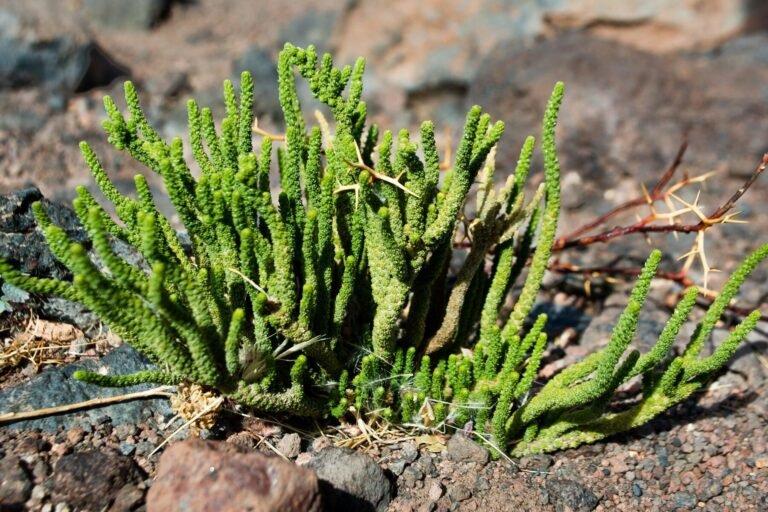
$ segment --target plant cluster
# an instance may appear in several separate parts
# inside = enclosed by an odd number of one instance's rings
[[[606,348],[569,367],[534,393],[534,383],[546,345],[546,315],[528,319],[555,242],[561,192],[554,129],[564,89],[557,83],[545,112],[541,140],[545,180],[527,199],[523,191],[534,151],[534,138],[525,139],[513,174],[494,188],[494,149],[505,127],[475,106],[469,111],[455,159],[443,174],[432,122],[422,123],[418,144],[405,129],[395,134],[368,123],[362,95],[364,60],[343,68],[334,67],[331,57],[287,44],[278,59],[279,92],[286,128],[284,137],[263,136],[259,150],[254,149],[253,81],[248,72],[241,75],[239,96],[230,80],[223,85],[227,116],[217,126],[209,109],[189,100],[189,140],[199,176],[185,159],[182,139],[164,142],[143,114],[134,85],[125,83],[128,117],[106,96],[108,141],[160,176],[187,235],[183,238],[157,209],[146,178],[137,175],[135,199],[118,193],[89,145],[81,143],[82,153],[102,193],[114,206],[119,220],[114,220],[87,189],[79,186],[73,208],[90,235],[93,251],[69,240],[38,205],[33,209],[54,255],[74,272],[73,282],[27,277],[0,261],[0,275],[16,287],[78,301],[93,310],[117,333],[156,363],[159,369],[120,376],[77,371],[74,378],[104,386],[124,386],[139,383],[196,384],[260,411],[310,416],[361,414],[390,421],[429,426],[473,423],[474,430],[500,448],[523,454],[574,446],[641,425],[700,388],[727,362],[760,315],[751,313],[710,357],[698,357],[704,342],[749,271],[768,254],[768,244],[747,258],[712,304],[682,355],[671,358],[669,349],[695,303],[697,291],[690,288],[649,353],[627,352],[638,322],[640,310],[660,260],[659,252],[652,253]],[[613,413],[610,406],[615,390],[634,376],[643,376],[643,395],[628,409]],[[295,87],[297,71],[328,114],[316,113],[317,125],[308,129]],[[114,239],[134,246],[144,259],[134,267],[113,251]],[[275,197],[269,183],[275,154],[282,190]],[[514,283],[525,277],[510,312],[506,305]],[[468,238],[469,251],[454,249],[458,235]],[[475,207],[466,205],[473,189]]]

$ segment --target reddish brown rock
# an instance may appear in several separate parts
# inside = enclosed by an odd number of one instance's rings
[[[313,471],[296,466],[281,459],[254,452],[247,452],[232,444],[190,439],[172,446],[164,453],[160,461],[156,478],[147,497],[147,511],[182,511],[189,512],[214,510],[221,512],[248,510],[254,512],[308,512],[321,510],[321,498],[317,477]]]

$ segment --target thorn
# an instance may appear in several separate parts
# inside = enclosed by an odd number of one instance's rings
[[[640,183],[641,189],[642,191],[646,201],[651,208],[653,213],[653,202],[654,202],[649,193],[647,189],[647,188],[643,182]]]
[[[355,208],[356,210],[359,204],[360,186],[359,184],[346,185],[344,186],[339,183],[339,187],[334,191],[334,195],[338,194],[345,191],[351,190],[355,190]],[[337,182],[338,184],[338,179]]]
[[[252,132],[271,139],[274,141],[285,141],[286,138],[284,134],[275,134],[262,129],[258,125],[258,118],[254,117],[254,120],[252,128]]]
[[[721,218],[721,223],[724,224],[730,223],[733,224],[749,224],[749,221],[741,219],[734,219],[743,212],[739,211],[736,211],[727,214]]]
[[[347,164],[354,168],[364,170],[370,173],[373,178],[387,182],[409,194],[417,198],[421,197],[403,185],[396,179],[381,173],[372,168],[364,163],[362,159],[359,147],[356,141],[354,143],[357,155],[358,161],[357,163],[346,160]]]
[[[693,203],[689,203],[684,200],[678,196],[674,194],[669,194],[674,198],[682,204],[690,208],[690,211],[696,215],[703,224],[708,225],[712,225],[722,223],[723,217],[720,217],[712,219],[702,212],[698,204],[699,199],[700,197],[701,191],[700,189],[697,193]]]
[[[676,211],[672,202],[668,195],[664,195],[663,199],[664,202],[670,211],[669,216],[669,225],[673,225],[677,220],[675,216],[671,214]],[[673,231],[672,233],[676,241],[679,239],[679,235],[677,231]],[[686,213],[688,212],[683,212]]]
[[[451,149],[451,134],[450,129],[446,126],[445,133],[446,147],[444,160],[439,164],[439,168],[443,170],[447,170],[451,168],[451,160],[452,156]]]
[[[331,134],[329,124],[327,120],[323,114],[320,110],[315,110],[314,115],[319,125],[326,147],[329,148],[333,147],[333,138]]]

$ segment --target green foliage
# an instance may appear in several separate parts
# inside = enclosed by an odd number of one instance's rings
[[[638,325],[640,310],[662,255],[652,253],[606,348],[569,367],[536,391],[534,384],[546,346],[545,314],[527,323],[552,251],[560,205],[559,167],[555,145],[555,126],[565,87],[557,83],[545,111],[541,137],[544,167],[544,183],[527,198],[523,191],[534,153],[534,138],[525,139],[514,173],[496,189],[494,153],[505,127],[475,106],[468,113],[455,160],[442,178],[433,123],[423,123],[418,144],[405,129],[397,134],[366,123],[366,105],[361,99],[364,62],[336,69],[330,56],[287,44],[278,59],[279,95],[285,118],[285,144],[264,135],[260,148],[253,148],[253,81],[246,72],[241,76],[239,98],[233,82],[224,82],[225,118],[216,126],[210,110],[188,101],[190,144],[196,171],[187,163],[181,138],[165,143],[144,117],[134,85],[126,82],[127,117],[108,96],[104,128],[111,143],[162,177],[169,197],[187,234],[183,239],[158,210],[146,178],[136,176],[136,199],[120,195],[89,145],[81,143],[84,158],[104,196],[114,205],[118,220],[113,220],[85,187],[78,188],[74,208],[93,241],[93,256],[53,224],[39,204],[33,209],[54,255],[74,272],[73,283],[27,277],[0,261],[0,274],[9,284],[37,293],[56,295],[85,304],[128,342],[155,362],[159,370],[124,376],[105,376],[81,370],[76,378],[103,386],[123,386],[140,382],[195,383],[265,412],[341,417],[355,412],[402,423],[463,425],[472,419],[477,431],[492,433],[495,445],[519,454],[554,450],[589,442],[642,424],[701,388],[728,360],[759,318],[757,312],[747,317],[711,357],[699,358],[701,347],[747,274],[768,254],[767,244],[745,260],[707,312],[682,356],[669,358],[671,345],[695,303],[696,290],[687,292],[651,352],[625,354]],[[295,87],[297,71],[333,120],[308,129]],[[611,413],[611,399],[616,388],[639,374],[644,379],[643,396],[631,409]],[[113,252],[115,238],[134,246],[144,259],[136,268]],[[459,269],[451,269],[455,240],[459,235],[471,241]],[[279,168],[281,192],[275,195],[268,184],[273,160]],[[504,306],[517,279],[526,274],[511,311]],[[474,212],[467,206],[472,185],[477,184]]]

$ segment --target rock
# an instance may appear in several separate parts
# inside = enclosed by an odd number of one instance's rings
[[[449,459],[458,462],[473,462],[482,466],[489,462],[490,456],[488,450],[465,436],[460,434],[455,434],[448,440],[446,454]]]
[[[429,487],[428,496],[429,501],[433,502],[437,502],[443,494],[445,490],[444,486],[438,481],[434,480]]]
[[[337,3],[334,8],[319,10],[312,8],[294,18],[281,28],[278,39],[279,43],[290,42],[296,46],[303,48],[313,44],[320,55],[324,53],[333,51],[332,35],[337,33],[348,12],[355,4],[357,0],[344,0]]]
[[[21,8],[17,2],[10,2],[9,8],[0,10],[0,89],[36,86],[42,86],[49,90],[72,92],[79,92],[110,84],[115,78],[128,74],[128,70],[108,55],[82,27],[81,21],[59,5],[38,5],[31,8]]]
[[[572,171],[564,175],[561,180],[561,189],[567,193],[563,193],[562,207],[568,210],[576,210],[583,206],[587,198],[584,192],[584,185],[580,175],[576,172]]]
[[[405,462],[410,463],[414,462],[419,456],[419,451],[416,443],[412,442],[406,442],[402,444],[400,452],[400,456]]]
[[[705,502],[722,493],[723,489],[722,483],[717,479],[706,477],[700,480],[696,485],[696,497],[697,501]]]
[[[136,450],[136,445],[131,443],[121,443],[118,448],[122,455],[130,456],[134,454]]]
[[[98,361],[86,361],[59,367],[48,368],[30,380],[18,385],[0,390],[0,410],[10,412],[18,412],[73,403],[92,399],[119,395],[151,388],[150,384],[121,388],[105,388],[77,381],[72,378],[74,371],[84,368],[95,370],[102,369],[111,374],[127,374],[157,368],[130,346],[123,344]],[[88,423],[95,422],[106,416],[114,426],[125,424],[134,424],[146,421],[153,423],[156,416],[171,417],[169,401],[164,398],[156,398],[130,401],[99,408],[82,410],[67,414],[3,424],[4,428],[19,430],[37,428],[52,432],[61,427],[67,430],[84,422]]]
[[[43,297],[39,312],[43,318],[59,321],[71,324],[76,326],[83,330],[87,330],[91,327],[99,324],[99,317],[81,304],[57,297]]]
[[[17,456],[8,456],[0,459],[0,510],[17,511],[24,510],[24,504],[30,497],[33,487],[33,483],[29,474],[23,462]]]
[[[469,499],[472,495],[472,490],[467,486],[463,484],[455,484],[449,486],[447,492],[449,496],[453,501],[460,502]]]
[[[410,488],[415,487],[416,483],[421,481],[425,475],[420,470],[413,466],[409,466],[403,471],[402,476],[400,480],[405,487]]]
[[[0,130],[6,131],[17,134],[29,134],[38,131],[46,124],[49,116],[53,115],[51,108],[43,102],[45,94],[38,92],[37,96],[40,101],[34,102],[31,108],[18,109],[19,100],[17,95],[22,95],[28,91],[3,91],[0,95],[0,111],[4,112],[0,120]],[[21,173],[22,163],[6,170],[4,174],[8,176],[17,176]],[[10,152],[3,156],[3,160],[10,156]],[[0,58],[2,58],[2,49],[0,49]],[[27,186],[27,181],[22,184]],[[11,145],[7,141],[5,145]],[[15,146],[17,141],[13,141]],[[9,149],[4,147],[3,150]]]
[[[56,225],[62,228],[73,241],[80,243],[87,241],[87,234],[80,224],[74,212],[70,209],[45,199],[36,187],[30,187],[12,193],[0,196],[0,256],[22,272],[33,276],[65,279],[71,276],[68,270],[54,258],[48,247],[43,234],[38,228],[31,206],[34,202],[41,201],[46,211]]]
[[[606,301],[601,312],[593,318],[581,336],[581,345],[590,352],[595,351],[607,345],[613,333],[614,328],[626,306],[629,289],[627,285],[627,293],[618,292],[611,295]],[[637,331],[633,339],[631,348],[636,348],[642,354],[647,353],[655,344],[671,314],[662,304],[653,300],[647,300],[641,313],[641,319],[637,326]]]
[[[429,454],[425,453],[415,462],[414,466],[424,473],[427,474],[432,474],[435,470],[435,464],[433,458]]]
[[[118,512],[134,510],[144,502],[145,491],[133,484],[127,484],[118,491],[113,503],[108,512]]]
[[[550,500],[555,506],[557,510],[571,510],[577,512],[588,512],[595,509],[600,499],[583,485],[573,480],[557,479],[546,479],[545,487],[550,496]]]
[[[535,318],[542,313],[547,314],[547,324],[545,330],[550,338],[554,338],[562,334],[565,330],[570,328],[575,330],[576,332],[581,333],[590,325],[591,317],[582,310],[573,306],[555,303],[550,301],[540,300],[535,302],[532,310],[530,314],[531,318]]]
[[[520,460],[520,467],[524,469],[541,472],[545,471],[554,464],[553,457],[547,454],[536,454],[534,455],[530,455],[525,457]]]
[[[758,134],[768,130],[766,92],[746,77],[758,70],[757,83],[768,79],[768,72],[748,59],[739,61],[722,58],[686,58],[682,56],[657,56],[580,33],[566,33],[530,47],[512,42],[500,44],[482,63],[468,93],[472,101],[484,106],[493,116],[506,121],[505,141],[522,141],[526,135],[538,132],[545,104],[555,82],[562,79],[566,85],[566,96],[559,122],[563,128],[558,133],[563,176],[572,171],[579,173],[586,196],[597,199],[592,209],[602,211],[615,204],[601,204],[601,197],[624,176],[633,178],[635,196],[638,180],[647,183],[657,180],[673,158],[685,133],[689,132],[689,149],[684,162],[697,172],[705,172],[725,163],[736,168],[752,169],[768,145]],[[500,146],[497,162],[516,161],[519,147],[518,142]]]
[[[403,459],[399,459],[389,463],[388,468],[395,476],[400,476],[404,471],[407,465],[407,461]]]
[[[530,41],[544,30],[546,7],[568,3],[564,0],[484,0],[468,3],[461,0],[427,0],[417,3],[403,1],[389,3],[386,10],[375,2],[360,2],[347,13],[343,26],[336,39],[339,61],[350,62],[358,55],[365,55],[374,65],[370,67],[382,73],[371,80],[376,89],[370,95],[380,100],[383,108],[390,112],[406,107],[415,111],[413,117],[419,121],[428,118],[461,126],[465,112],[461,103],[476,76],[478,65],[486,54],[498,43],[513,37],[523,41]]]
[[[741,60],[748,63],[761,64],[768,64],[768,34],[764,33],[755,33],[736,38],[727,42],[719,48],[712,52],[712,57],[716,58],[735,59]]]
[[[391,484],[381,467],[370,457],[360,452],[330,446],[320,451],[307,465],[315,470],[320,479],[324,495],[324,504],[328,510],[375,510],[380,512],[384,511],[392,498]]]
[[[277,450],[287,457],[292,459],[297,457],[301,451],[301,437],[296,433],[290,433],[283,436],[277,444],[276,446]]]
[[[82,5],[83,14],[89,19],[106,26],[122,29],[146,30],[158,24],[168,13],[172,0],[133,0],[126,2],[119,0],[83,0]]]
[[[636,47],[648,51],[661,52],[696,49],[716,46],[747,28],[755,14],[750,11],[749,3],[738,0],[714,0],[704,4],[695,0],[685,0],[674,2],[666,0],[631,0],[622,2],[620,7],[610,0],[572,0],[551,6],[546,15],[548,22],[553,29],[585,29],[596,36]]]
[[[617,474],[615,475],[623,474],[630,470],[630,466],[627,462],[627,457],[625,453],[620,452],[605,459],[601,460],[601,465],[610,468],[612,474]]]
[[[192,87],[189,80],[189,76],[187,72],[178,70],[171,70],[159,76],[153,76],[148,78],[145,85],[149,102],[149,108],[151,109],[181,98],[182,96],[192,92]]]
[[[760,348],[765,338],[758,332],[751,332],[742,342],[727,365],[729,371],[717,380],[718,387],[727,385],[731,388],[755,387],[766,381],[768,377],[768,370],[763,359],[764,348]],[[715,328],[711,336],[704,345],[701,356],[705,357],[711,355],[725,340],[730,334],[731,330],[720,328]],[[727,392],[722,390],[723,396],[727,396]]]
[[[54,470],[52,495],[54,503],[65,503],[79,510],[102,510],[110,506],[123,488],[127,485],[140,483],[146,477],[141,470],[132,459],[118,454],[95,451],[86,451],[63,456],[56,465]]]
[[[696,498],[693,494],[686,492],[677,492],[673,494],[674,504],[675,508],[686,508],[691,509],[696,506]]]
[[[160,460],[156,478],[147,496],[147,511],[185,511],[189,512],[214,510],[222,512],[248,510],[255,512],[286,511],[308,512],[321,510],[321,497],[317,478],[313,472],[275,457],[269,457],[257,452],[245,452],[233,445],[227,443],[190,439],[167,448]]]
[[[257,117],[269,116],[273,119],[281,119],[282,112],[277,91],[274,87],[278,80],[277,66],[272,53],[259,46],[250,46],[233,65],[233,70],[239,80],[241,71],[248,71],[252,74],[254,81],[254,111]]]

